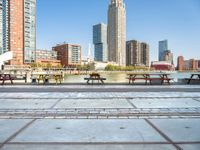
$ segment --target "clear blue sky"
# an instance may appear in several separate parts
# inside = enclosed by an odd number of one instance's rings
[[[124,0],[126,5],[127,15],[127,40],[135,39],[137,40],[146,42],[150,44],[151,56],[151,60],[157,60],[158,54],[158,40],[168,39],[169,43],[169,48],[174,53],[175,59],[178,55],[182,55],[186,58],[193,58],[200,59],[200,0]],[[92,43],[92,26],[100,22],[107,23],[107,15],[108,5],[110,0],[37,0],[37,48],[50,49],[58,43],[62,43],[64,42],[80,44],[83,50],[83,55],[87,56],[88,43]]]

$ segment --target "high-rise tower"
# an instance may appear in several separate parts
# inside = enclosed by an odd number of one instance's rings
[[[95,51],[95,61],[107,62],[108,61],[107,57],[108,58],[107,37],[107,25],[106,25],[102,23],[98,24],[93,26],[93,40]]]
[[[159,41],[159,61],[164,61],[164,54],[167,49],[168,51],[168,40],[162,40],[164,41]]]
[[[3,0],[3,52],[10,51],[14,52],[13,53],[13,59],[8,63],[11,65],[21,65],[34,62],[35,61],[36,41],[36,0]]]
[[[2,0],[0,0],[0,54],[4,53],[3,52],[3,48],[2,50],[3,44],[3,39],[2,32],[3,31],[2,24],[3,26],[2,17]]]
[[[114,62],[121,66],[126,66],[126,14],[125,5],[123,2],[123,0],[111,0],[111,2],[109,6],[108,15],[108,60],[112,62]]]
[[[132,41],[127,41],[126,46],[126,56],[127,66],[147,66],[147,67],[149,66],[149,62],[150,58],[149,57],[150,49],[149,44],[142,42],[142,43],[136,40],[130,40]]]

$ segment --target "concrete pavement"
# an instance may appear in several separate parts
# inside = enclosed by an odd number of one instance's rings
[[[173,86],[117,86],[79,86],[75,85],[71,86],[4,86],[0,88],[0,149],[5,150],[51,150],[55,149],[62,150],[73,150],[77,149],[84,150],[130,150],[134,149],[139,150],[200,150],[200,91],[199,93],[200,86],[183,86],[179,85]]]

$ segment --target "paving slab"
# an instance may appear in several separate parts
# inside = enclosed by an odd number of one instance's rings
[[[180,145],[179,146],[184,150],[200,150],[200,144],[182,144]]]
[[[145,98],[140,99],[134,99],[130,101],[138,108],[187,108],[196,107],[200,107],[200,102],[196,101],[191,98],[157,98],[151,99],[147,98]]]
[[[83,99],[85,100],[77,99],[63,99],[54,107],[57,108],[133,108],[133,106],[129,103],[128,103],[126,99],[112,99],[108,100],[102,99]]]
[[[200,142],[200,119],[154,119],[150,120],[153,124],[163,132],[172,140],[175,142]]]
[[[19,145],[7,145],[2,148],[2,150],[57,150],[55,149],[60,150],[176,150],[173,146],[169,145],[162,144],[162,145],[157,144],[145,145],[131,145],[133,144],[127,145],[114,144],[102,145],[66,145],[41,145],[31,144],[25,145],[21,144]]]
[[[194,97],[199,98],[200,96],[200,92],[159,92],[58,92],[60,91],[54,92],[43,92],[41,91],[40,93],[26,92],[21,92],[14,93],[0,92],[0,99],[1,97],[6,98],[52,98],[58,99],[56,98],[111,98],[115,97],[119,98],[134,97],[132,98],[143,97],[150,97],[148,98],[157,97],[169,97],[167,98],[174,97]]]
[[[177,92],[199,92],[200,88],[200,86],[195,86],[189,85],[191,86],[185,85],[160,85],[159,86],[153,85],[143,85],[145,84],[137,85],[126,85],[129,83],[123,83],[120,85],[115,84],[111,85],[108,84],[104,85],[91,85],[75,84],[71,83],[73,84],[63,85],[56,85],[58,86],[52,85],[34,85],[30,86],[24,85],[18,85],[20,86],[13,85],[12,87],[9,85],[1,86],[4,88],[0,88],[0,92],[8,92],[6,93],[13,92],[33,92],[37,93],[44,92],[56,92],[54,91],[63,92],[89,92],[87,91],[93,92],[97,92],[95,91],[102,92],[143,92],[145,88],[146,93],[147,92],[174,92],[174,90],[175,88]]]
[[[31,121],[29,120],[21,120],[17,119],[19,120],[13,119],[12,120],[6,119],[0,119],[0,143],[3,143],[5,141],[12,135],[18,131],[29,122]]]
[[[68,88],[72,89],[70,88],[84,88],[82,89],[89,88],[93,88],[95,87],[97,89],[103,88],[102,87],[106,89],[111,88],[128,88],[133,89],[140,88],[144,89],[155,88],[164,88],[162,89],[169,88],[173,89],[182,88],[182,89],[189,88],[200,88],[200,85],[169,85],[171,86],[165,85],[167,86],[161,85],[163,86],[159,85],[141,85],[137,86],[127,85],[116,85],[118,84],[112,85],[100,85],[102,86],[96,85],[98,86],[92,85],[84,85],[78,84],[80,85],[75,84],[65,85],[64,84],[57,86],[59,85],[41,85],[37,86],[33,85],[18,85],[14,84],[16,85],[10,85],[2,86],[1,88],[5,89],[16,88],[23,88],[21,87],[29,89],[48,88],[50,88],[57,89],[59,87],[68,89]]]
[[[0,99],[0,109],[37,109],[46,108],[50,108],[60,99]]]
[[[81,120],[83,119],[75,120],[66,120],[62,119],[54,120],[48,119],[50,120],[38,120],[31,125],[28,129],[24,130],[24,132],[20,134],[14,139],[10,142],[104,142],[160,142],[166,142],[164,138],[163,138],[150,126],[143,120],[126,120],[128,119],[122,120],[118,119],[110,120]]]
[[[195,98],[195,100],[200,101],[200,98]]]

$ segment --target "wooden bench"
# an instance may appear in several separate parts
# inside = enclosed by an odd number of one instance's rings
[[[12,74],[0,74],[0,81],[2,81],[1,85],[4,85],[5,83],[5,81],[10,81],[11,83],[12,84],[13,84],[13,80],[14,78],[10,75]]]
[[[43,84],[48,84],[50,79],[56,80],[55,81],[57,86],[58,82],[61,84],[62,84],[63,79],[63,75],[61,74],[32,74],[31,76],[32,84],[40,84],[40,80],[41,82],[42,80]]]
[[[187,84],[191,84],[192,81],[197,81],[198,82],[199,81],[200,83],[200,79],[196,79],[192,78],[194,79],[188,78],[183,79],[187,81]]]
[[[149,81],[150,79],[150,84],[152,84],[152,81],[160,80],[161,82],[161,84],[167,83],[170,84],[170,81],[174,80],[171,78],[150,78]]]
[[[140,77],[142,78],[136,77],[138,78],[132,77],[130,77],[126,79],[129,79],[129,84],[131,84],[131,81],[133,85],[135,81],[138,80],[145,80],[146,85],[147,84],[148,78],[144,78]]]
[[[87,81],[87,83],[88,85],[91,80],[93,85],[94,83],[94,81],[98,81],[98,84],[100,81],[103,85],[105,83],[103,82],[107,79],[105,78],[100,78],[102,77],[98,78],[85,78],[83,79]]]
[[[128,78],[129,80],[129,84],[131,84],[131,80],[133,84],[136,80],[144,80],[147,85],[148,82],[148,80],[151,85],[152,83],[152,81],[156,81],[157,80],[161,81],[161,84],[164,84],[165,82],[169,84],[170,84],[170,81],[174,80],[171,78]]]
[[[149,81],[149,84],[152,84],[152,81],[156,81],[157,80],[161,82],[161,84],[167,83],[170,84],[170,81],[174,79],[168,77],[169,74],[129,74],[129,77],[127,79],[129,80],[129,84],[131,84],[132,81],[133,85],[135,81],[138,80],[144,80],[147,85]],[[159,76],[157,77],[154,76]]]
[[[23,81],[24,80],[26,84],[27,82],[27,75],[15,75],[17,76],[13,77],[13,80],[19,81]]]
[[[187,84],[190,84],[192,80],[193,81],[200,81],[200,74],[191,74],[191,76],[192,77],[183,79],[187,81]],[[194,78],[195,77],[197,78]]]
[[[49,83],[49,77],[50,76],[41,74],[39,75],[33,75],[31,76],[32,84],[40,84],[40,81],[42,81],[44,85],[45,84]]]

